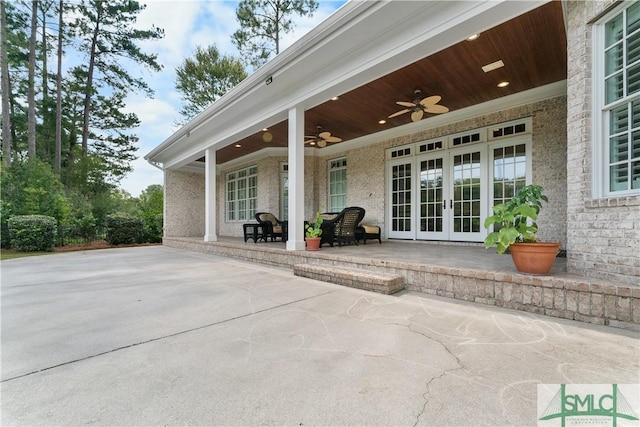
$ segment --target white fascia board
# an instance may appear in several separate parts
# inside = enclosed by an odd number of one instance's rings
[[[289,108],[300,105],[307,109],[319,104],[338,94],[351,90],[465,39],[469,35],[492,27],[539,6],[547,1],[490,1],[415,1],[359,2],[350,8],[342,9],[291,47],[261,68],[146,156],[147,160],[163,163],[165,168],[178,168],[201,156],[205,149],[211,146],[221,148],[256,132],[260,129],[286,119]],[[264,84],[267,77],[274,78],[270,85]]]

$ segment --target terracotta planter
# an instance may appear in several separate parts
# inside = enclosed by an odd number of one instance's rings
[[[319,250],[320,246],[321,238],[319,237],[307,237],[305,238],[306,242],[306,250],[311,251],[315,251]]]
[[[556,256],[560,248],[561,243],[541,243],[515,243],[509,246],[509,250],[511,254],[514,263],[518,271],[524,273],[540,275],[546,275],[550,271],[554,264]]]

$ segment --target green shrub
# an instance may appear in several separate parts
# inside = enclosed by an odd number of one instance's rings
[[[162,242],[163,230],[163,214],[157,214],[150,216],[146,216],[143,218],[144,226],[144,241],[151,243],[158,243]]]
[[[10,218],[7,222],[12,245],[18,251],[26,252],[43,251],[53,251],[55,246],[57,231],[57,223],[55,218],[49,216],[39,215],[25,215],[23,216],[17,216]]]
[[[107,217],[106,224],[106,238],[108,243],[113,245],[139,243],[143,241],[143,229],[144,225],[141,219],[128,216],[116,215],[111,215]]]
[[[99,232],[96,222],[96,220],[92,213],[89,213],[81,217],[71,219],[61,226],[59,230],[59,235],[63,240],[62,244],[69,244],[78,241],[88,243],[96,239]]]

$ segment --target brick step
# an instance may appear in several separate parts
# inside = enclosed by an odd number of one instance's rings
[[[367,270],[347,268],[328,265],[304,264],[297,264],[292,267],[295,275],[350,287],[386,294],[393,294],[405,288],[405,280],[403,276],[372,272]]]

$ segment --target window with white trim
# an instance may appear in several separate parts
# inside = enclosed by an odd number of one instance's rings
[[[226,194],[227,212],[227,221],[246,221],[251,219],[255,216],[257,204],[257,166],[253,166],[226,174],[227,188]]]
[[[329,212],[337,212],[341,211],[346,207],[347,197],[347,158],[341,158],[329,161]]]
[[[595,142],[602,141],[602,147],[596,147],[596,161],[602,162],[602,188],[596,188],[596,193],[605,196],[614,196],[632,194],[640,194],[640,2],[628,3],[610,14],[599,24],[594,27],[594,61],[595,73],[594,86],[598,92],[593,94],[597,109],[600,113],[600,123],[595,124],[596,129],[601,129],[596,135]],[[603,135],[601,140],[597,135]]]

